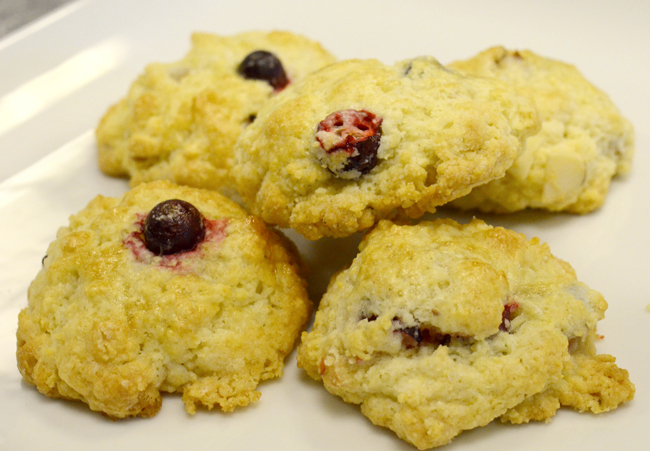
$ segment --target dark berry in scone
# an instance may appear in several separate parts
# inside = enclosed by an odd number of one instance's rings
[[[166,255],[193,250],[203,239],[205,235],[205,226],[203,216],[191,203],[177,199],[172,199],[160,203],[153,208],[146,217],[144,225],[144,240],[147,248],[154,253],[160,255]]]
[[[139,185],[119,199],[98,196],[86,208],[71,217],[69,226],[61,228],[48,250],[44,265],[29,288],[27,307],[19,314],[17,364],[25,380],[49,397],[79,400],[113,418],[155,415],[162,404],[161,392],[181,392],[187,412],[194,413],[201,406],[229,411],[257,400],[261,395],[256,389],[261,381],[281,376],[285,359],[308,320],[311,306],[299,270],[299,260],[295,247],[285,238],[217,192],[175,185],[164,180]]]
[[[240,134],[253,120],[262,106],[291,82],[299,81],[311,72],[331,63],[336,59],[318,43],[294,33],[275,31],[271,32],[246,32],[231,36],[220,36],[204,33],[193,33],[192,47],[183,58],[175,62],[149,64],[134,82],[125,97],[107,111],[96,131],[101,171],[112,176],[129,177],[132,186],[152,180],[167,179],[180,184],[217,190],[234,197],[234,182],[231,176],[234,146]]]
[[[364,110],[358,111],[352,109],[333,112],[319,123],[315,136],[324,152],[320,157],[321,162],[338,177],[350,179],[357,178],[369,172],[376,166],[378,161],[377,154],[381,138],[381,125],[382,119],[377,117],[372,113]]]
[[[596,326],[607,306],[601,294],[578,281],[572,267],[552,255],[547,245],[509,230],[492,227],[478,220],[462,225],[450,220],[423,221],[414,226],[398,225],[384,219],[369,232],[359,245],[360,252],[348,268],[334,275],[319,305],[312,330],[303,334],[297,357],[298,363],[312,378],[322,381],[326,389],[346,401],[360,405],[362,413],[374,423],[389,428],[421,450],[445,444],[463,431],[485,425],[495,419],[515,423],[549,420],[562,405],[596,413],[612,410],[633,398],[635,390],[626,370],[617,367],[612,356],[596,353]]]
[[[325,236],[343,237],[368,228],[381,219],[404,215],[415,218],[469,192],[474,187],[503,175],[517,155],[525,138],[539,129],[538,115],[532,100],[519,96],[515,89],[496,79],[463,75],[444,67],[431,57],[420,57],[390,66],[374,60],[351,60],[332,64],[288,86],[265,105],[237,141],[233,171],[238,191],[249,209],[269,223],[292,228],[309,239]]]
[[[285,71],[281,61],[273,53],[263,50],[258,50],[247,55],[238,67],[237,72],[245,78],[259,80],[266,80],[277,92],[287,86],[290,81]]]

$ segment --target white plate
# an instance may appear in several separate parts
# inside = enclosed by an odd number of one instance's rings
[[[605,90],[636,127],[637,151],[631,176],[614,182],[605,207],[587,216],[524,213],[508,217],[484,217],[494,225],[504,225],[548,242],[555,255],[572,263],[580,279],[604,294],[610,306],[598,330],[606,337],[598,343],[599,352],[616,355],[620,366],[629,370],[638,392],[634,401],[613,412],[596,416],[562,409],[550,424],[494,425],[461,434],[446,450],[520,450],[648,450],[650,372],[650,312],[645,309],[650,302],[650,235],[646,229],[650,219],[650,163],[648,159],[650,112],[650,2],[545,1],[525,5],[518,1],[469,2],[336,0],[318,3],[294,0],[224,2],[216,0],[153,1],[98,0],[76,2],[0,41],[0,400],[0,450],[114,450],[171,449],[303,450],[414,449],[386,430],[374,426],[353,406],[341,402],[296,368],[294,354],[288,358],[284,378],[261,385],[262,398],[258,403],[229,414],[201,411],[192,418],[186,414],[179,396],[165,396],[162,410],[155,418],[110,422],[81,404],[48,399],[22,381],[15,362],[17,312],[26,305],[26,291],[57,228],[97,194],[116,196],[127,190],[126,182],[105,177],[96,168],[93,129],[106,108],[120,97],[147,62],[177,60],[187,51],[191,30],[228,34],[254,29],[287,29],[316,39],[341,58],[378,58],[388,63],[422,54],[432,54],[444,63],[472,55],[489,46],[501,44],[511,48],[525,48],[575,64],[594,84]],[[297,241],[312,268],[311,294],[319,297],[331,272],[353,258],[358,237],[343,240]]]

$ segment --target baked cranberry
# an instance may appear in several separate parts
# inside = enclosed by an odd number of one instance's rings
[[[416,326],[417,327],[410,327],[402,328],[397,330],[402,336],[402,342],[405,347],[410,348],[418,346],[422,341],[422,334],[420,328]]]
[[[440,332],[437,328],[430,326],[424,326],[420,325],[409,327],[404,327],[403,322],[396,316],[393,320],[394,332],[400,334],[402,338],[402,345],[407,348],[412,348],[423,345],[437,346],[447,346],[451,343],[452,338],[460,340],[467,340],[467,337],[460,335],[453,335]]]
[[[277,91],[281,90],[289,84],[289,80],[281,62],[273,53],[267,51],[259,50],[251,53],[242,61],[237,70],[238,74],[247,79],[262,80],[266,81]]]
[[[402,339],[402,345],[407,348],[411,348],[416,347],[422,342],[422,335],[420,327],[417,326],[407,327],[404,326],[402,321],[399,317],[395,317],[392,321],[393,322],[394,332],[400,334]]]
[[[421,342],[424,344],[438,346],[446,346],[450,344],[452,337],[450,334],[445,334],[435,329],[428,328],[424,328],[421,332],[422,336]],[[456,334],[456,338],[464,338],[461,336]]]
[[[368,111],[348,109],[332,113],[319,123],[316,134],[316,138],[323,149],[336,160],[336,156],[342,152],[345,157],[345,161],[342,166],[335,164],[327,166],[335,175],[352,171],[357,171],[362,175],[371,171],[378,163],[377,153],[380,143],[382,133],[381,126],[383,119]]]
[[[501,331],[507,332],[510,330],[511,322],[514,312],[518,311],[519,306],[517,302],[513,301],[504,305],[504,309],[502,313],[502,321],[499,327]]]
[[[203,239],[205,235],[205,228],[204,219],[198,209],[188,202],[177,199],[172,199],[160,203],[153,208],[146,217],[144,225],[144,241],[147,248],[152,252],[159,255],[169,255],[193,250]]]

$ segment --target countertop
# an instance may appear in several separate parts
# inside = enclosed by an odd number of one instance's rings
[[[72,0],[2,0],[0,3],[0,38],[52,11],[71,1]]]

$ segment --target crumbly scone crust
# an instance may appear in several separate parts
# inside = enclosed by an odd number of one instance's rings
[[[528,50],[516,51],[493,47],[468,60],[454,62],[449,66],[466,73],[495,77],[517,86],[521,93],[534,101],[542,119],[541,131],[528,139],[522,152],[504,177],[472,190],[471,194],[453,202],[454,206],[466,209],[477,209],[487,212],[511,212],[528,208],[537,208],[583,214],[599,208],[603,203],[613,177],[629,172],[634,150],[634,136],[632,126],[621,114],[608,96],[585,79],[574,66],[540,56]]]
[[[416,217],[468,192],[473,187],[503,175],[516,156],[525,137],[538,131],[539,124],[537,114],[532,103],[498,80],[462,75],[441,65],[432,57],[419,57],[389,66],[374,60],[349,60],[333,64],[308,76],[301,82],[289,87],[264,106],[257,119],[241,136],[236,146],[234,171],[239,191],[250,210],[270,223],[293,228],[311,240],[326,236],[342,237],[367,228],[379,220],[397,214]],[[319,145],[315,135],[318,124],[333,112],[349,109],[368,111],[381,118],[382,137],[377,153],[378,163],[371,171],[355,180],[338,178],[314,157]]]
[[[597,412],[607,411],[633,398],[634,389],[626,371],[617,367],[612,356],[595,354],[596,322],[603,318],[607,305],[602,295],[578,281],[570,265],[552,256],[547,245],[509,230],[489,226],[477,219],[466,225],[443,219],[411,226],[382,221],[362,239],[359,254],[348,268],[334,276],[319,306],[312,331],[303,333],[297,356],[299,366],[315,379],[322,381],[328,391],[361,406],[361,411],[374,423],[392,429],[400,437],[421,449],[444,445],[462,431],[487,424],[496,418],[516,423],[550,418],[561,405]]]
[[[161,406],[161,392],[182,392],[187,412],[194,413],[198,405],[230,411],[258,399],[261,394],[255,389],[260,381],[281,376],[285,357],[292,349],[309,316],[311,307],[299,269],[297,250],[288,240],[216,192],[176,186],[170,182],[160,181],[139,185],[120,199],[98,196],[84,209],[70,218],[70,225],[59,230],[56,240],[49,246],[43,267],[29,288],[29,305],[19,314],[17,361],[23,377],[45,395],[56,398],[76,399],[113,418],[155,415]],[[196,206],[210,224],[205,240],[193,251],[160,258],[138,244],[139,222],[158,202],[173,198],[185,200]]]
[[[245,79],[237,74],[237,67],[248,54],[257,50],[271,51],[281,60],[291,82],[299,80],[312,71],[334,62],[335,58],[319,44],[299,35],[283,31],[263,32],[254,31],[231,36],[220,36],[204,33],[193,33],[191,50],[181,60],[171,63],[150,63],[131,86],[127,95],[109,109],[100,122],[96,131],[100,169],[108,175],[129,177],[133,186],[143,182],[161,179],[171,180],[181,184],[230,192],[232,183],[229,171],[232,164],[232,149],[238,137],[254,118],[261,107],[274,94],[274,90],[266,81]]]

